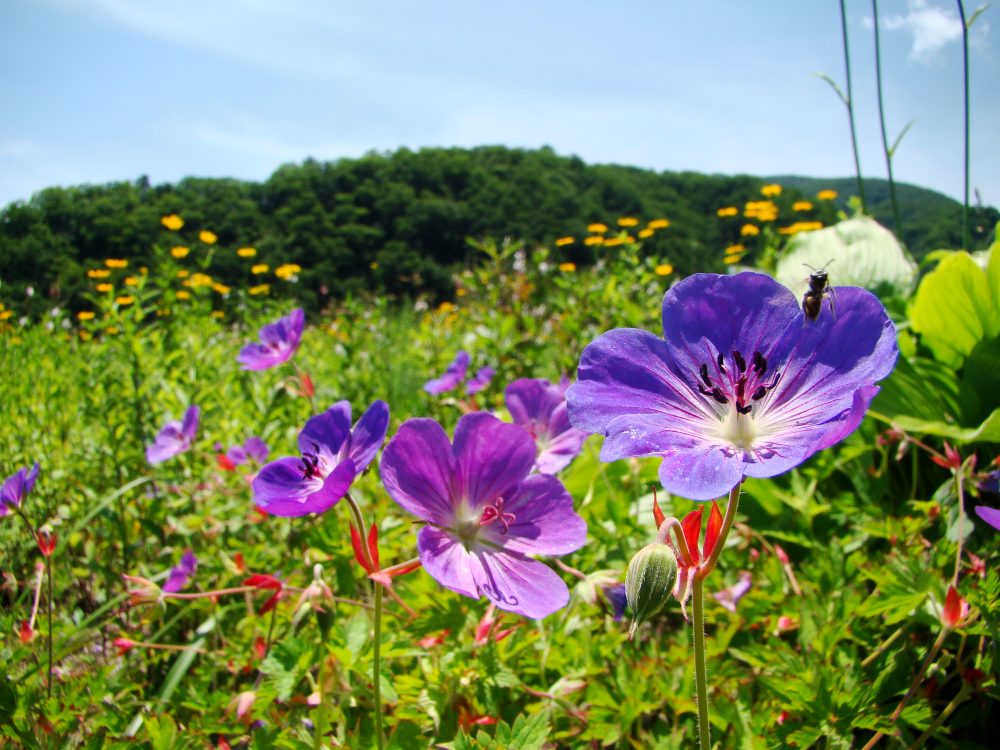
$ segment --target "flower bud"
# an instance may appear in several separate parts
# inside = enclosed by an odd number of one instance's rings
[[[660,612],[665,606],[672,591],[677,574],[677,561],[673,551],[668,545],[656,542],[643,547],[631,560],[626,573],[625,588],[626,598],[634,617],[629,633],[630,640],[633,637],[638,625]]]

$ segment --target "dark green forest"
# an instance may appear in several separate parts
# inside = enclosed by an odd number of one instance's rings
[[[454,269],[475,259],[468,237],[507,237],[551,246],[558,237],[574,237],[576,242],[559,247],[560,259],[585,265],[604,249],[583,246],[587,224],[601,221],[615,231],[617,218],[630,215],[644,222],[666,217],[671,225],[648,239],[642,249],[672,263],[680,274],[722,269],[722,248],[738,240],[742,217],[720,219],[717,209],[761,199],[760,186],[775,180],[784,186],[777,226],[806,218],[832,224],[839,211],[847,211],[854,179],[769,178],[652,171],[617,165],[588,165],[578,158],[560,156],[548,148],[536,150],[483,147],[473,149],[437,148],[369,154],[357,159],[283,165],[264,183],[191,177],[174,184],[151,185],[149,180],[45,189],[26,201],[10,204],[0,212],[0,299],[13,309],[33,316],[55,303],[74,307],[88,288],[86,271],[109,258],[126,258],[135,266],[150,262],[154,246],[198,245],[198,232],[204,228],[218,235],[212,277],[226,284],[245,283],[246,264],[233,250],[245,246],[256,247],[259,261],[275,267],[288,262],[302,266],[298,284],[276,288],[275,294],[292,294],[313,310],[346,295],[369,292],[391,295],[426,294],[438,301],[451,298]],[[916,258],[934,249],[961,245],[961,205],[941,194],[908,185],[898,185],[903,225],[898,233]],[[891,228],[887,182],[868,179],[869,212]],[[976,247],[985,244],[999,216],[994,208],[975,208],[972,222]],[[179,214],[186,223],[179,233],[168,232],[159,219],[168,214]],[[789,207],[795,199],[813,200],[815,207],[808,216],[793,216]],[[821,188],[839,191],[835,202],[814,201]]]

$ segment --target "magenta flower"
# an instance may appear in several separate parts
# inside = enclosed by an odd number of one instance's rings
[[[295,353],[299,346],[305,322],[304,311],[300,308],[275,322],[262,327],[259,334],[260,343],[251,343],[244,346],[237,359],[245,370],[264,370],[281,364],[289,360]]]
[[[878,388],[876,382],[890,374],[897,357],[895,328],[877,297],[860,288],[836,288],[836,317],[825,310],[816,321],[806,320],[794,295],[767,275],[742,272],[732,277],[699,273],[678,283],[664,295],[662,314],[664,338],[638,329],[616,329],[599,336],[582,353],[577,382],[567,392],[570,422],[581,430],[606,435],[600,458],[606,462],[626,457],[661,456],[660,478],[666,490],[690,499],[707,500],[727,493],[746,476],[771,477],[795,467],[820,450],[837,443],[857,428]]]
[[[574,511],[571,497],[556,477],[529,474],[535,461],[535,443],[522,428],[502,422],[484,411],[464,415],[457,424],[453,445],[439,423],[429,419],[412,419],[405,422],[386,447],[381,464],[382,480],[391,497],[403,508],[427,523],[418,534],[418,554],[427,572],[446,588],[474,599],[484,595],[500,608],[532,618],[542,618],[569,603],[569,590],[561,578],[545,564],[528,557],[534,554],[562,555],[580,548],[586,540],[586,523]]]
[[[435,395],[453,390],[465,379],[470,359],[469,353],[459,350],[454,360],[448,367],[441,377],[428,381],[422,388],[427,392]]]
[[[234,446],[230,447],[226,454],[226,458],[234,465],[241,465],[250,461],[258,464],[262,464],[266,462],[269,455],[269,451],[265,442],[259,436],[252,436],[246,440],[243,446]]]
[[[566,467],[580,452],[588,434],[571,426],[568,415],[565,394],[568,383],[553,384],[544,379],[520,379],[510,384],[505,391],[505,402],[514,422],[529,432],[535,440],[538,453],[535,468],[539,473],[554,474]]]
[[[180,591],[187,583],[190,578],[195,572],[197,568],[198,561],[192,550],[189,549],[184,552],[178,565],[171,569],[167,580],[161,588],[163,592],[174,593]]]
[[[469,380],[466,384],[465,390],[468,395],[473,395],[484,389],[489,383],[495,373],[494,368],[487,366],[479,369],[474,377]]]
[[[158,434],[153,444],[147,447],[146,453],[147,461],[151,464],[161,463],[176,455],[189,450],[195,438],[199,423],[200,411],[198,406],[191,406],[187,410],[182,421],[172,421],[166,424]]]
[[[384,441],[389,421],[389,406],[382,400],[375,400],[351,430],[351,404],[347,400],[338,402],[325,412],[309,419],[298,438],[302,458],[286,457],[270,463],[263,467],[252,483],[255,505],[271,514],[281,516],[299,516],[311,513],[321,513],[332,507],[346,494],[354,480],[368,467]]]
[[[20,469],[4,480],[0,494],[0,517],[8,515],[13,507],[19,507],[33,488],[38,476],[40,469],[39,463],[37,461],[30,470],[25,467]]]
[[[978,505],[973,509],[979,518],[994,528],[1000,531],[1000,509],[993,508],[988,506]]]

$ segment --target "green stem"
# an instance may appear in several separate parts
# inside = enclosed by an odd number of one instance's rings
[[[922,735],[910,746],[908,750],[915,750],[921,746],[933,733],[937,731],[948,718],[955,710],[968,696],[972,691],[971,684],[967,681],[963,681],[962,687],[954,698],[937,717]]]
[[[963,53],[963,85],[964,105],[963,109],[964,123],[964,182],[962,226],[963,249],[971,250],[968,224],[969,204],[970,141],[969,136],[970,107],[969,98],[969,66],[968,43],[968,27],[962,0],[957,0],[957,5],[962,27]]]
[[[872,0],[874,33],[877,93],[880,125],[883,148],[886,161],[890,195],[893,213],[894,227],[897,236],[901,234],[902,225],[897,200],[892,165],[893,154],[889,146],[884,113],[884,103],[881,68],[880,38],[878,17],[877,0]]]
[[[52,581],[52,571],[51,556],[45,556],[47,575],[47,618],[48,622],[47,639],[48,663],[48,678],[47,693],[49,699],[52,695],[53,665],[53,644],[52,621],[53,604]]]
[[[380,667],[381,657],[381,628],[383,593],[381,585],[373,582],[375,604],[374,615],[374,637],[373,670],[374,705],[375,711],[374,718],[377,747],[382,750],[383,746],[382,708],[381,701],[381,671]]]
[[[705,649],[704,616],[704,579],[696,575],[693,585],[693,623],[695,662],[696,694],[698,717],[699,742],[701,750],[711,750],[707,684],[707,675]]]
[[[852,82],[850,60],[845,0],[840,0],[840,6],[842,26],[842,32],[846,77],[846,106],[848,111],[854,160],[862,212],[867,214],[867,206],[863,180],[861,170],[856,131],[853,104]]]

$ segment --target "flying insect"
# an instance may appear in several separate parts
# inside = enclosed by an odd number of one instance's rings
[[[834,261],[830,260],[823,267],[816,269],[806,264],[811,270],[808,280],[809,288],[802,297],[802,308],[806,318],[813,321],[817,320],[821,312],[823,300],[826,298],[830,300],[830,306],[831,312],[836,320],[836,313],[834,305],[834,293],[829,284],[829,277],[826,267]]]

